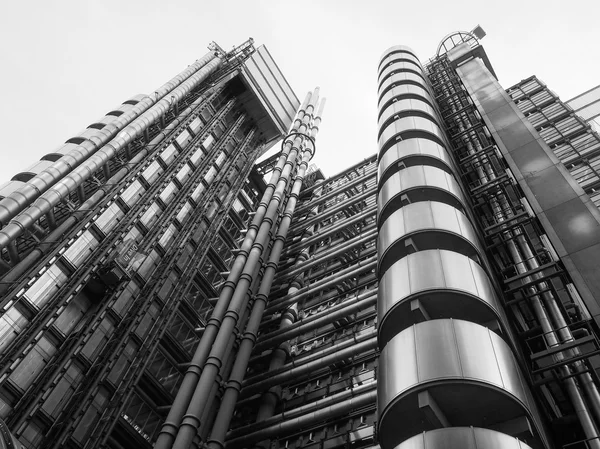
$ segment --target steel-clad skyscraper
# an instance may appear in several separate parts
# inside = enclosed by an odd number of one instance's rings
[[[0,188],[3,310],[0,319],[0,430],[4,439],[28,448],[286,448],[460,449],[469,448],[599,448],[600,411],[598,322],[600,315],[600,214],[597,205],[599,136],[575,110],[595,111],[592,89],[570,108],[533,76],[504,91],[479,40],[485,33],[478,27],[472,32],[457,32],[444,38],[435,55],[424,64],[410,47],[394,46],[383,53],[378,69],[378,153],[328,179],[309,162],[320,149],[317,138],[324,102],[316,88],[300,104],[266,49],[247,42],[228,53],[214,45],[211,52],[151,95],[134,97]],[[279,139],[274,156],[255,161]]]

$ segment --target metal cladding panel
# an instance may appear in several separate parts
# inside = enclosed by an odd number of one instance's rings
[[[408,95],[422,97],[431,104],[433,104],[433,101],[429,92],[425,89],[421,87],[411,84],[401,84],[389,90],[383,95],[379,101],[379,111],[381,111],[384,104],[394,98]]]
[[[393,166],[403,159],[411,157],[428,157],[440,161],[450,169],[454,166],[451,158],[444,147],[433,141],[427,139],[415,138],[403,140],[391,146],[382,156],[378,164],[378,179],[381,179],[387,171],[393,169]]]
[[[550,240],[566,267],[578,290],[596,322],[600,324],[600,290],[600,212],[518,108],[481,60],[476,58],[458,67],[457,71],[500,149],[517,181],[523,190],[533,210],[542,224]]]
[[[519,439],[497,431],[483,428],[467,427],[452,427],[425,432],[409,439],[397,446],[396,449],[529,449],[530,447]]]
[[[413,61],[422,69],[421,64],[417,57],[410,53],[403,51],[392,53],[387,56],[380,62],[379,69],[380,74],[384,69],[386,67],[393,63],[394,61],[403,59]]]
[[[391,339],[381,353],[378,384],[379,430],[380,444],[385,449],[394,447],[418,433],[440,427],[428,419],[426,409],[421,400],[424,395],[434,402],[438,415],[444,415],[451,426],[467,426],[488,427],[524,416],[534,420],[534,433],[538,435],[537,412],[526,382],[510,349],[502,338],[485,327],[467,321],[442,319],[423,322],[406,329]]]
[[[392,118],[397,114],[423,113],[436,118],[436,112],[429,104],[424,101],[417,99],[401,99],[388,105],[381,111],[381,115],[378,122],[378,126],[381,128],[386,121]]]
[[[471,259],[458,253],[444,250],[426,250],[411,254],[394,263],[383,276],[379,284],[378,316],[380,348],[395,335],[414,323],[415,314],[411,312],[411,301],[418,298],[423,311],[432,318],[458,318],[482,324],[503,317],[501,309],[490,280],[482,267]]]
[[[385,50],[380,58],[380,65],[388,58],[396,53],[406,53],[411,54],[418,60],[415,53],[413,49],[407,46],[403,45],[395,45]]]
[[[243,66],[243,76],[269,117],[275,124],[277,129],[281,135],[287,133],[299,107],[300,103],[287,81],[265,46],[261,45],[245,62]],[[272,136],[267,136],[268,140]]]
[[[388,179],[384,183],[378,195],[378,209],[380,216],[389,203],[403,193],[411,189],[438,189],[447,192],[459,202],[463,204],[465,203],[462,192],[457,182],[452,175],[441,169],[436,167],[428,166],[411,166],[394,174]]]
[[[415,116],[410,116],[408,117],[403,117],[386,126],[380,133],[379,142],[379,148],[385,151],[390,144],[390,140],[394,139],[395,141],[398,134],[409,131],[419,131],[433,135],[437,137],[442,143],[444,140],[443,132],[433,118],[426,118]]]
[[[387,66],[381,73],[378,79],[380,83],[386,78],[391,75],[397,72],[409,71],[414,71],[422,74],[422,68],[416,63],[405,61],[399,60],[401,61],[396,61]]]
[[[391,265],[409,252],[405,240],[410,237],[417,250],[423,250],[439,248],[455,251],[470,257],[476,257],[483,252],[478,240],[477,235],[467,216],[454,207],[444,203],[429,201],[422,201],[406,205],[389,215],[381,225],[377,243],[379,267],[379,275],[382,276]]]
[[[423,77],[418,75],[412,71],[410,72],[398,72],[390,76],[383,81],[379,87],[378,91],[380,96],[386,92],[390,88],[405,84],[409,84],[421,86],[426,87],[426,83]]]

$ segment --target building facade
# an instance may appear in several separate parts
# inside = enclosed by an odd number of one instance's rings
[[[409,47],[395,46],[384,52],[378,67],[378,153],[328,178],[309,163],[319,147],[316,140],[324,105],[317,89],[298,101],[266,49],[247,42],[228,53],[217,47],[152,95],[134,97],[0,188],[2,296],[0,371],[0,429],[7,446],[31,448],[195,448],[226,449],[443,448],[600,448],[600,402],[598,321],[600,317],[600,213],[597,208],[595,159],[600,156],[600,138],[576,110],[593,110],[594,100],[564,104],[534,76],[504,91],[479,40],[483,30],[454,33],[443,40],[433,58],[423,63]],[[280,139],[281,150],[258,164],[256,159]]]

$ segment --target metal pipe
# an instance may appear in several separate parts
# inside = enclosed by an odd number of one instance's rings
[[[546,307],[554,324],[557,329],[557,333],[562,343],[572,342],[575,340],[561,311],[552,293],[545,291],[542,295]],[[583,372],[578,377],[589,401],[597,423],[600,421],[600,393],[590,374]],[[517,242],[523,253],[530,269],[535,269],[540,266],[524,236],[521,233],[517,238]],[[573,362],[576,371],[582,372],[585,368],[580,361]],[[540,286],[542,290],[546,290],[548,286],[546,282],[541,282]],[[579,349],[575,347],[571,351],[575,356],[580,354]],[[538,279],[542,277],[541,273],[535,273],[532,277]]]
[[[344,229],[350,226],[361,222],[373,215],[374,216],[377,210],[377,205],[372,205],[363,210],[362,213],[345,219],[340,221],[334,225],[324,228],[315,233],[306,240],[295,243],[287,248],[285,252],[286,254],[294,252],[305,245],[311,245]],[[373,226],[373,224],[368,226]]]
[[[272,416],[262,421],[257,422],[238,428],[227,433],[227,439],[232,440],[246,435],[252,431],[255,431],[279,422],[295,418],[302,415],[343,401],[349,398],[357,396],[376,388],[377,383],[374,381],[358,385],[352,385],[347,389],[339,393],[334,394],[290,410],[287,410],[277,415]]]
[[[585,434],[588,439],[592,439],[594,449],[600,449],[600,443],[597,439],[598,432],[577,385],[570,373],[569,369],[566,365],[559,368],[562,372],[569,396],[583,428]],[[541,326],[546,340],[549,347],[554,347],[560,344],[553,326],[549,319],[540,297],[534,287],[529,287],[530,295],[530,301],[537,319]],[[506,231],[505,233],[509,239],[506,245],[517,270],[521,275],[528,271],[514,241],[512,232]],[[491,203],[499,222],[506,221],[506,211],[511,208],[502,207],[497,200],[507,202],[505,196],[501,194]],[[484,171],[481,166],[476,171],[481,182],[485,182],[496,177],[495,172],[491,166]],[[468,147],[470,153],[474,154],[481,149],[481,145],[476,149],[472,147]],[[558,360],[564,360],[564,353],[557,353],[554,357]],[[459,125],[466,129],[460,118],[457,118]],[[531,277],[527,276],[524,282],[531,282]]]
[[[346,202],[328,210],[322,214],[315,218],[301,221],[295,224],[294,228],[290,230],[291,235],[295,235],[299,233],[300,230],[303,230],[319,222],[348,208],[348,207],[367,199],[373,196],[378,186],[374,185],[365,192],[359,195],[349,198]]]
[[[299,141],[299,137],[293,141],[289,140],[284,143],[280,158],[273,170],[271,176],[237,256],[231,268],[227,279],[223,285],[220,295],[200,341],[198,345],[167,417],[162,427],[155,444],[155,449],[170,449],[174,440],[202,373],[214,342],[219,332],[223,320],[228,309],[238,282],[241,277],[251,250],[254,246],[255,240],[266,215],[272,198],[292,149],[294,142]],[[298,132],[302,125],[306,109],[311,97],[310,92],[306,97],[299,110],[291,128],[291,132]],[[266,221],[270,225],[273,221],[273,217],[268,217]]]
[[[289,268],[278,273],[278,281],[282,281],[285,279],[296,275],[303,271],[332,259],[350,250],[361,246],[367,242],[372,241],[377,234],[377,229],[373,229],[366,232],[344,242],[341,248],[337,248],[333,247],[328,250],[318,254],[317,256],[313,256],[310,260],[300,265]]]
[[[315,292],[336,285],[341,281],[346,280],[355,276],[375,269],[377,265],[377,255],[374,255],[347,268],[301,289],[294,295],[287,295],[281,298],[271,301],[269,306],[264,313],[270,314],[274,313],[282,307],[301,300],[311,295]]]
[[[320,196],[315,200],[313,200],[303,205],[297,212],[299,216],[306,212],[336,196],[339,195],[356,186],[368,182],[372,178],[376,176],[377,172],[373,169],[373,173],[363,177],[359,177],[347,184],[345,184],[339,189],[337,189],[325,195]]]
[[[368,405],[374,405],[377,395],[377,391],[373,390],[317,410],[307,414],[285,421],[276,424],[238,438],[233,439],[227,442],[226,449],[234,449],[252,444],[267,439],[275,437],[281,437],[292,433],[307,426],[348,414],[351,410]]]
[[[307,132],[318,95],[318,87],[311,97],[296,136],[281,176],[260,228],[241,275],[205,366],[199,379],[188,409],[182,421],[173,446],[176,449],[187,449],[201,423],[198,418],[207,402],[208,387],[215,381],[215,373],[225,354],[222,343],[232,331],[238,321],[239,309],[244,307],[250,282],[256,275],[259,256],[267,242],[268,233],[275,218],[275,213],[284,198],[284,192],[296,163],[296,157],[305,141],[303,134]],[[220,432],[224,433],[228,429],[222,430],[225,422],[229,423],[235,404],[235,399],[248,362],[270,289],[295,207],[303,176],[313,152],[305,149],[297,176],[278,230],[265,271],[259,292],[256,296],[252,311],[239,350],[230,380],[227,386],[211,435]]]
[[[184,121],[188,119],[190,114],[207,99],[202,96],[188,106],[177,119],[173,121],[164,129],[141,151],[127,164],[123,165],[118,171],[83,204],[58,226],[49,233],[42,242],[28,254],[3,277],[0,286],[0,296],[10,289],[12,283],[17,281],[21,276],[37,262],[54,246],[56,242],[61,241],[64,235],[92,209],[96,207],[104,196],[109,192],[112,186],[123,180],[133,167],[146,158],[150,152]],[[53,209],[46,216],[54,216]],[[214,94],[209,97],[214,98]]]
[[[140,117],[139,116],[150,108],[190,77],[204,67],[215,58],[214,52],[209,52],[193,64],[156,90],[152,96],[146,96],[128,110],[106,125],[93,136],[80,144],[49,167],[32,178],[24,185],[0,201],[0,223],[5,225],[33,201],[81,163],[116,136],[118,132]]]
[[[377,348],[377,339],[373,332],[369,337],[363,340],[359,339],[352,339],[341,348],[339,344],[334,346],[326,351],[319,351],[320,356],[316,358],[311,357],[310,362],[305,359],[300,362],[292,363],[286,365],[276,372],[268,372],[265,379],[257,381],[251,378],[246,382],[242,382],[242,395],[246,397],[292,379],[296,379],[326,367],[342,360],[348,359],[358,355],[362,356],[367,352]]]
[[[260,422],[272,416],[277,405],[281,397],[281,386],[277,385],[272,387],[262,395],[261,402],[256,417],[256,421]],[[295,262],[295,266],[302,270],[294,279],[291,283],[287,295],[294,295],[298,290],[304,286],[304,273],[307,269],[306,262],[309,259],[311,247],[307,245],[298,256]],[[269,371],[274,371],[282,367],[285,363],[289,354],[289,343],[283,339],[272,344],[277,346],[271,354],[271,360],[269,366]],[[279,326],[279,331],[284,331],[292,325],[298,319],[298,305],[297,302],[290,305],[282,315]],[[308,235],[312,235],[317,225],[313,225],[307,229]],[[315,209],[309,213],[309,217],[316,214]],[[321,192],[320,188],[317,192]],[[223,436],[222,440],[226,437]]]
[[[360,311],[370,307],[376,304],[377,296],[377,291],[368,291],[351,299],[324,310],[321,312],[311,316],[297,320],[292,324],[259,338],[255,346],[255,351],[260,351],[274,346],[284,341],[295,337],[305,332],[313,330]]]
[[[15,218],[0,231],[0,248],[4,248],[18,237],[36,221],[47,213],[56,205],[62,201],[81,184],[90,177],[120,151],[141,134],[152,124],[158,120],[169,108],[172,102],[177,102],[203,81],[221,65],[221,59],[214,58],[180,85],[169,93],[169,97],[161,100],[117,134],[112,140],[82,162],[78,167],[62,178],[54,180],[55,184],[44,193],[32,204]]]

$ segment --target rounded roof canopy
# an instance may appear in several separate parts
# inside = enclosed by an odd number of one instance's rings
[[[438,46],[437,51],[437,56],[444,54],[449,51],[453,48],[463,43],[468,43],[472,48],[478,45],[479,41],[473,33],[464,31],[456,31],[451,33],[444,37]]]

